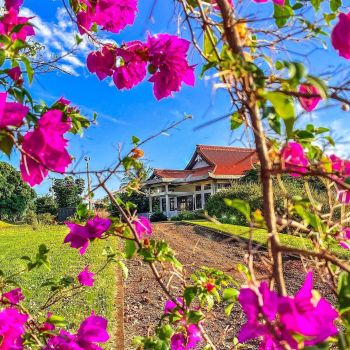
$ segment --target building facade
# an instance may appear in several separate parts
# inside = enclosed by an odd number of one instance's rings
[[[255,149],[201,145],[197,145],[196,149],[190,161],[184,170],[160,169],[154,169],[153,173],[149,179],[144,183],[144,190],[147,194],[149,198],[150,213],[161,210],[168,218],[178,215],[180,211],[191,211],[204,209],[206,203],[211,196],[221,189],[230,187],[233,180],[237,179],[243,176],[244,172],[252,168],[257,159]]]

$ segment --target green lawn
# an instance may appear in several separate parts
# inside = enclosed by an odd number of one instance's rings
[[[230,234],[247,240],[249,239],[249,227],[227,224],[219,224],[209,221],[190,221],[183,221],[188,223],[213,229],[218,230],[224,233]],[[297,236],[290,235],[286,234],[280,234],[279,236],[282,245],[302,249],[308,249],[312,248],[312,244],[309,239]],[[263,229],[254,229],[252,236],[252,241],[256,243],[261,245],[266,246],[267,240],[267,231]],[[349,259],[350,255],[348,252],[336,244],[337,245],[332,246],[331,251],[343,258]]]
[[[18,282],[25,287],[25,294],[28,298],[26,306],[32,311],[37,312],[41,305],[47,300],[48,292],[48,287],[40,288],[41,284],[49,277],[61,277],[66,275],[74,277],[88,264],[93,272],[99,269],[106,260],[102,254],[104,246],[116,244],[116,241],[97,241],[89,247],[87,252],[82,258],[77,250],[71,248],[66,244],[61,244],[68,230],[65,226],[50,226],[40,227],[35,230],[30,226],[16,226],[0,225],[0,268],[7,276],[24,268],[25,262],[19,258],[25,255],[32,256],[36,254],[39,245],[43,243],[50,249],[49,256],[51,264],[51,270],[41,267],[14,278]],[[69,323],[69,328],[75,330],[81,321],[94,310],[96,314],[103,315],[109,319],[109,333],[113,336],[115,325],[114,317],[116,288],[117,284],[115,266],[108,266],[96,280],[94,287],[90,288],[85,288],[83,292],[72,299],[68,299],[50,308],[51,312],[64,316]]]

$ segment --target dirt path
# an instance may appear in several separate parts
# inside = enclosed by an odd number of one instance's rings
[[[244,262],[246,243],[233,241],[218,235],[204,228],[181,224],[170,223],[154,224],[154,234],[157,239],[165,239],[176,252],[178,259],[182,262],[189,273],[203,265],[220,269],[228,273],[238,280],[242,280],[242,276],[234,270],[235,264]],[[156,284],[148,266],[139,261],[132,260],[129,267],[130,275],[125,284],[125,308],[124,312],[125,328],[125,349],[132,349],[131,343],[133,336],[151,334],[158,322],[166,299]],[[233,310],[229,318],[220,311],[214,308],[205,323],[209,334],[214,339],[216,344],[219,344],[218,349],[229,349],[233,338],[244,321],[244,317],[238,305]],[[300,260],[288,259],[284,263],[287,287],[290,293],[295,293],[303,282],[305,275]],[[255,264],[258,277],[265,277],[268,273],[265,261],[267,257],[265,252],[259,252]],[[329,288],[317,282],[316,287],[322,294],[329,297]],[[174,293],[180,290],[176,284],[173,288]]]

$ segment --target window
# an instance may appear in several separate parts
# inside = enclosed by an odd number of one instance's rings
[[[194,205],[193,196],[188,196],[187,199],[187,210],[191,211],[194,210]]]
[[[211,194],[209,193],[205,193],[204,196],[204,200],[205,204],[206,204],[211,196]]]
[[[197,194],[196,197],[196,209],[202,209],[202,198],[201,194]]]
[[[195,188],[195,191],[201,191],[201,185],[197,185]]]
[[[211,188],[211,184],[205,184],[204,186],[204,190],[210,190]]]
[[[166,200],[163,196],[161,199],[161,211],[164,212],[166,211]]]
[[[170,199],[170,211],[174,211],[175,209],[175,199],[176,198],[172,197]]]

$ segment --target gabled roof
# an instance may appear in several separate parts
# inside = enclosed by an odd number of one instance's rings
[[[257,162],[256,152],[255,149],[232,147],[197,145],[194,153],[190,161],[184,170],[164,169],[154,169],[153,174],[147,182],[153,180],[152,182],[156,181],[157,179],[166,181],[183,182],[197,181],[201,179],[216,178],[234,178],[243,175],[244,172],[252,168],[253,164]]]
[[[253,164],[257,162],[256,149],[246,148],[231,147],[219,146],[197,145],[196,150],[191,160],[188,164],[185,169],[188,170],[192,169],[195,164],[196,159],[198,155],[205,161],[213,167],[212,173],[215,175],[242,175],[246,171],[252,168]]]

